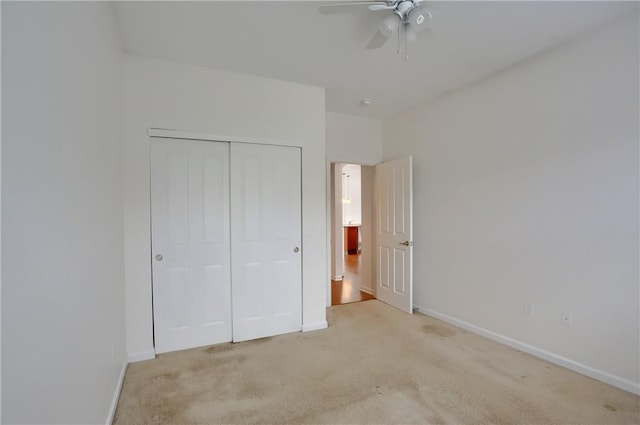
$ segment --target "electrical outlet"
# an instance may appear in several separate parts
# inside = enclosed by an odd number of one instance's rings
[[[561,312],[561,325],[569,327],[572,326],[572,314],[570,313]]]
[[[526,316],[528,316],[533,317],[534,315],[535,310],[534,309],[534,304],[532,303],[525,303],[525,308],[524,312]]]

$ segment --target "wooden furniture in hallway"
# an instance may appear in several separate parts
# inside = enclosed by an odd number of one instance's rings
[[[344,225],[344,237],[345,245],[344,250],[350,255],[358,254],[359,246],[359,226],[353,225]]]

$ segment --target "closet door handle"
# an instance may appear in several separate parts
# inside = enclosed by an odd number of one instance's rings
[[[163,256],[160,254],[159,254],[155,256],[155,258],[157,261],[161,261],[163,260]]]
[[[300,247],[294,247],[293,251],[294,253],[298,253],[300,249],[298,248]]]
[[[410,242],[409,241],[405,241],[398,244],[401,244],[399,245],[409,246],[410,244]]]

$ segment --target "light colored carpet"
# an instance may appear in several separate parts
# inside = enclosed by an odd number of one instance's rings
[[[160,355],[157,359],[129,365],[115,419],[116,425],[153,424],[346,424],[369,423],[390,424],[640,424],[640,398],[636,396],[423,315],[401,313],[377,300],[332,307],[328,310],[329,328],[321,331],[291,334],[236,344],[225,344]]]

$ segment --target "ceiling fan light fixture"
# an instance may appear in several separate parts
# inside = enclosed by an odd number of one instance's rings
[[[417,33],[427,28],[428,25],[432,18],[432,15],[426,7],[417,6],[410,10],[407,17],[407,22],[412,30]]]
[[[401,22],[401,17],[394,13],[384,19],[379,28],[379,30],[384,36],[388,37],[397,31]]]

